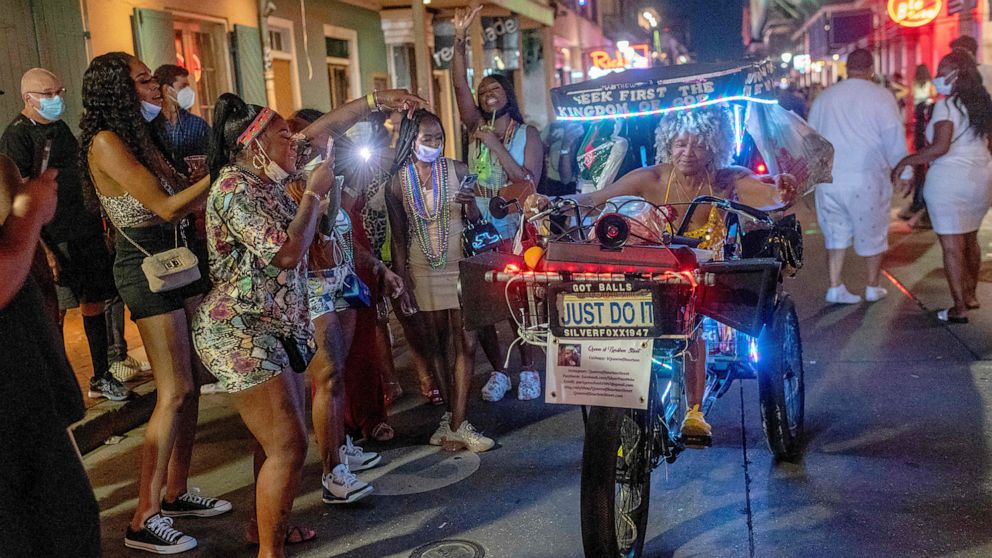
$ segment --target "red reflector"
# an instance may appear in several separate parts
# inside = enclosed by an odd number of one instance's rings
[[[767,171],[767,166],[763,163],[759,163],[756,168],[756,172],[760,174],[765,174]]]

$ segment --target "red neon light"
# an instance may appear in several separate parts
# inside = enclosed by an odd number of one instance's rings
[[[893,21],[902,26],[909,27],[919,27],[928,24],[938,17],[942,7],[942,0],[888,0],[888,14]]]
[[[757,167],[756,168],[757,173],[761,174],[765,174],[767,171],[767,166],[763,163],[758,163]]]

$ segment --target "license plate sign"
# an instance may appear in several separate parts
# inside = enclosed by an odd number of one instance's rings
[[[650,337],[655,325],[654,301],[650,290],[630,293],[616,294],[582,294],[560,293],[557,303],[557,324],[564,337],[626,337],[631,338]]]

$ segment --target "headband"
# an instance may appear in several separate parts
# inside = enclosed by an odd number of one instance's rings
[[[246,146],[256,139],[261,132],[272,120],[276,113],[267,107],[263,107],[250,124],[239,136],[237,140],[238,145]]]

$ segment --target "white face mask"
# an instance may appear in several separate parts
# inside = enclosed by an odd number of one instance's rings
[[[260,142],[256,138],[255,143],[261,154],[255,154],[253,163],[256,167],[261,168],[268,178],[277,183],[281,183],[289,177],[290,173],[285,170],[268,156]]]
[[[423,162],[432,163],[440,156],[443,150],[443,146],[431,147],[421,144],[417,144],[415,147],[415,152],[418,159]]]
[[[178,91],[176,97],[177,104],[184,110],[188,110],[195,104],[195,92],[191,86],[186,86]]]
[[[162,107],[145,101],[141,101],[141,112],[143,117],[145,121],[150,122],[158,116],[162,109]]]

